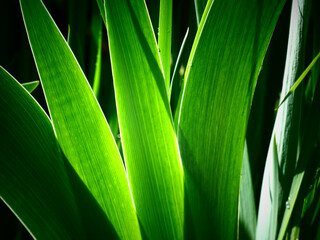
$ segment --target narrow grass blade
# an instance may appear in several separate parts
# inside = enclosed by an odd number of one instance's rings
[[[115,228],[120,238],[140,239],[140,232],[128,185],[126,174],[116,145],[106,120],[94,95],[81,69],[72,52],[49,14],[40,0],[21,0],[20,2],[26,29],[28,34],[29,40],[42,84],[57,138],[67,159],[94,196]]]
[[[34,81],[30,82],[24,83],[21,85],[30,93],[32,93],[36,88],[39,84],[39,81]]]
[[[204,12],[206,5],[206,3],[209,1],[207,0],[194,0],[195,11],[196,13],[197,25],[199,26],[203,12]]]
[[[19,83],[0,66],[0,80],[1,84],[0,93],[0,130],[1,134],[0,143],[0,196],[28,229],[32,236],[38,239],[83,239],[85,235],[76,204],[69,181],[58,144],[55,138],[51,122],[45,113],[37,103]]]
[[[178,138],[184,170],[190,214],[194,228],[196,238],[205,239],[213,236],[217,239],[236,239],[237,233],[239,188],[247,121],[257,79],[271,36],[285,1],[280,0],[270,1],[230,1],[216,0],[209,1],[202,17],[188,63],[185,76],[186,81],[183,94],[179,119]]]
[[[172,23],[172,4],[173,6],[172,0],[161,0],[160,2],[159,23],[158,44],[162,64],[165,78],[166,88],[169,93],[170,79],[171,56],[171,55]]]
[[[98,100],[99,98],[100,89],[101,83],[101,77],[102,57],[102,23],[100,19],[93,18],[91,27],[94,37],[95,35],[95,40],[97,48],[96,58],[94,70],[93,86],[93,90]]]
[[[317,55],[308,66],[303,72],[297,80],[290,89],[283,99],[279,105],[276,109],[277,110],[283,103],[296,89],[305,78],[308,73],[309,73],[312,68],[316,63],[320,57],[320,51]]]
[[[252,181],[252,177],[250,164],[248,152],[247,144],[245,143],[243,158],[243,162],[241,174],[240,196],[239,201],[240,201],[239,212],[239,239],[246,239],[251,240],[255,239],[255,235],[257,219],[256,207],[254,195],[254,190]]]
[[[263,179],[263,184],[261,192],[258,216],[257,235],[257,239],[274,239],[278,233],[280,221],[274,226],[275,222],[282,218],[284,211],[286,211],[286,202],[288,201],[290,188],[293,177],[297,159],[298,149],[300,134],[301,105],[302,101],[302,89],[298,89],[284,103],[277,113],[273,133],[275,140],[271,139],[267,161]],[[281,95],[281,99],[283,98],[302,71],[304,63],[304,55],[305,27],[309,17],[308,7],[304,0],[294,0],[292,6],[289,39],[287,53],[285,70]],[[279,183],[277,189],[271,188],[270,181],[273,181],[274,175],[271,168],[268,167],[270,163],[275,161],[276,157],[280,168],[279,173]],[[274,140],[277,147],[277,156],[273,155],[273,142]]]
[[[186,41],[188,36],[189,30],[189,28],[188,28],[185,35],[180,48],[176,61],[173,72],[170,83],[169,93],[169,97],[171,101],[171,95],[172,91],[173,81],[174,80],[176,71],[178,66],[179,66],[180,58],[184,48],[185,44]],[[180,109],[180,103],[179,101],[177,109]]]
[[[133,197],[139,219],[148,239],[183,239],[184,198],[182,169],[177,142],[176,140],[166,87],[161,66],[159,53],[144,0],[109,0],[105,3],[107,15],[106,24],[108,35],[117,107],[122,145]]]

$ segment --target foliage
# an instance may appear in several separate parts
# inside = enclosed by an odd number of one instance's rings
[[[318,85],[319,73],[320,29],[319,2],[309,0],[213,0],[176,1],[168,0],[152,1],[134,0],[60,1],[20,0],[20,5],[11,3],[12,9],[1,14],[3,23],[12,21],[10,25],[3,25],[2,49],[0,75],[0,196],[4,204],[2,218],[12,216],[8,209],[18,218],[2,223],[0,238],[77,239],[292,239],[302,238],[315,239],[320,238],[319,155],[320,90]],[[10,44],[10,30],[18,26],[13,39],[22,39],[18,48]],[[20,6],[23,21],[17,15]],[[32,51],[26,51],[28,41]],[[18,77],[19,83],[8,71]]]

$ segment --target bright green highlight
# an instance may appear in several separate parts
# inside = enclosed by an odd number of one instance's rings
[[[160,57],[145,3],[141,0],[128,1],[124,0],[115,1],[109,0],[105,2],[106,14],[106,25],[108,34],[116,100],[123,150],[124,156],[133,197],[140,222],[148,238],[153,239],[183,239],[184,203],[183,174],[176,136],[174,131],[168,96],[160,61]]]
[[[20,1],[27,32],[48,105],[57,138],[65,156],[98,202],[113,225],[120,238],[131,239],[139,239],[141,234],[132,201],[125,171],[116,145],[109,127],[91,88],[68,45],[43,5],[39,0],[22,0]]]

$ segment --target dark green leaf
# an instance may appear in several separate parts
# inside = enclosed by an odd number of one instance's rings
[[[34,81],[30,82],[24,83],[21,85],[30,93],[32,93],[36,88],[39,84],[39,81]]]
[[[285,1],[281,0],[269,1],[235,1],[214,0],[216,1],[209,1],[203,15],[191,53],[185,75],[186,81],[182,101],[179,119],[178,137],[184,169],[190,213],[196,237],[200,239],[204,239],[213,236],[218,239],[234,239],[237,233],[239,188],[246,128],[251,103],[259,71],[274,28]]]
[[[59,146],[56,141],[51,123],[45,113],[37,103],[20,84],[2,68],[0,68],[0,80],[1,84],[0,93],[0,130],[1,134],[0,143],[0,196],[29,230],[32,235],[39,239],[81,239],[85,236],[83,227],[80,221],[80,217],[62,158]]]

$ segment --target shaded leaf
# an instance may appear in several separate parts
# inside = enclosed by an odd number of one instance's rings
[[[49,119],[41,108],[28,92],[11,76],[1,67],[0,70],[0,80],[1,84],[0,93],[0,129],[1,134],[0,143],[0,196],[28,229],[33,236],[40,239],[83,239],[85,235],[83,231],[83,227],[80,221],[80,217],[62,158],[59,146],[56,141],[51,123]]]
[[[30,82],[24,83],[21,85],[30,93],[32,93],[36,88],[39,84],[39,81],[34,81]]]
[[[239,239],[255,239],[255,233],[256,229],[257,217],[255,202],[254,195],[254,190],[252,182],[252,177],[250,164],[247,146],[246,142],[245,144],[243,158],[243,162],[241,174],[240,196],[239,201],[240,201],[239,212]]]
[[[282,106],[277,113],[273,131],[274,138],[270,143],[266,166],[263,178],[263,184],[261,192],[258,216],[257,235],[257,239],[273,239],[277,237],[279,228],[283,213],[287,208],[286,204],[290,199],[289,193],[291,182],[293,177],[297,159],[300,134],[301,104],[302,102],[302,88],[295,92]],[[309,16],[307,3],[302,0],[294,0],[292,6],[288,46],[283,83],[280,100],[284,97],[302,71],[304,63],[304,47],[305,37],[304,37]],[[270,182],[275,181],[275,176],[272,168],[268,167],[273,161],[277,161],[279,166],[279,184],[273,189]],[[274,155],[273,142],[274,140],[277,147],[277,155]]]

